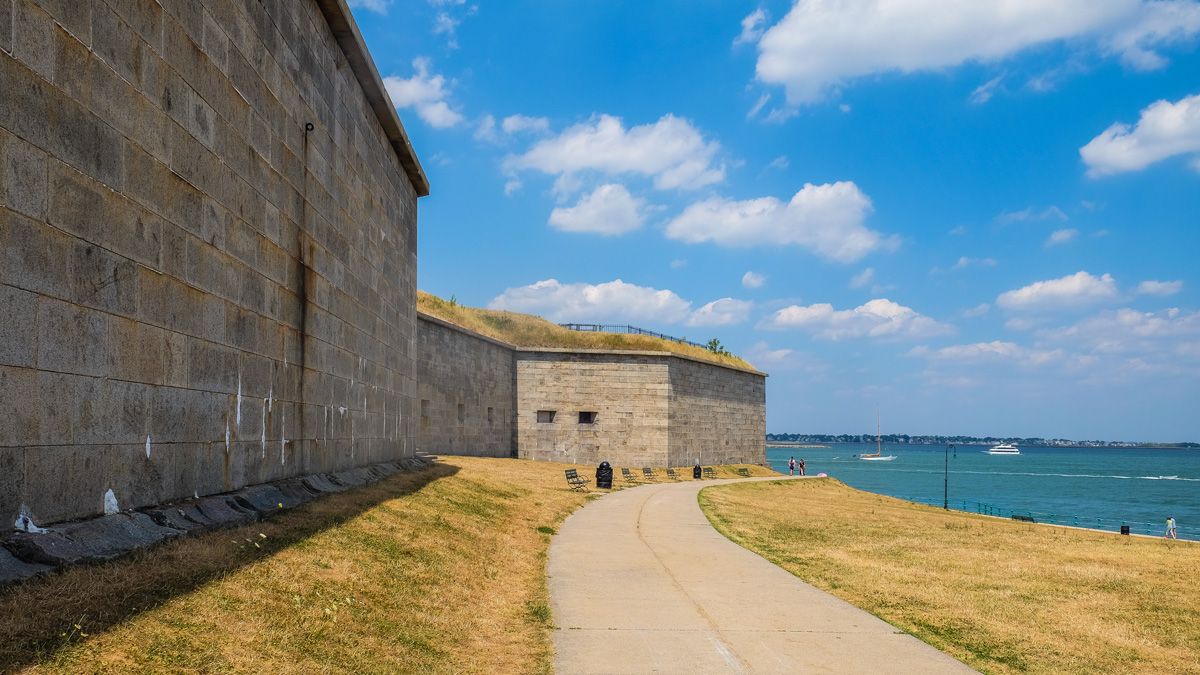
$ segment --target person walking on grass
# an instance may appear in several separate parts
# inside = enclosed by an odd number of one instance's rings
[[[1175,519],[1172,517],[1168,517],[1166,524],[1166,531],[1165,538],[1170,539],[1178,539]]]
[[[801,477],[805,475],[805,459],[801,458],[798,465]]]
[[[795,475],[795,470],[797,466],[796,460],[793,455],[789,461],[789,475]]]

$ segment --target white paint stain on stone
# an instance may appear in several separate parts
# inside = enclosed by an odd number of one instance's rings
[[[119,513],[120,509],[115,495],[113,490],[109,489],[105,494],[103,500],[103,506],[105,515],[110,515]]]
[[[196,491],[194,491],[194,498],[197,499],[199,498],[198,494],[198,490]]]
[[[243,398],[242,393],[242,378],[240,372],[239,374],[237,400],[236,425],[240,428],[242,420],[242,402]]]
[[[146,457],[150,459],[151,453],[151,439],[149,434],[146,439],[145,447]]]
[[[286,439],[284,434],[286,427],[286,413],[282,414],[281,429],[281,464],[285,464]]]
[[[46,530],[35,525],[28,507],[22,504],[20,508],[18,517],[15,523],[15,530],[22,531],[33,533],[44,533]]]
[[[268,404],[267,408],[268,412],[273,411],[273,385],[269,392],[269,396],[267,400]]]
[[[265,458],[266,434],[266,416],[268,408],[268,403],[266,399],[264,399],[262,421],[262,457]]]
[[[347,408],[344,406],[339,406],[338,410],[339,410],[340,415],[344,416],[347,412]]]
[[[225,445],[226,453],[229,454],[230,450],[230,442],[231,432],[229,424],[227,422],[227,427],[225,437]]]

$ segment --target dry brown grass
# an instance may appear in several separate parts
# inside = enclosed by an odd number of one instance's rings
[[[523,347],[633,350],[670,352],[741,368],[754,370],[753,366],[739,357],[719,355],[702,348],[643,335],[580,332],[567,329],[539,317],[511,312],[473,308],[451,303],[423,291],[418,291],[417,307],[419,311],[456,325],[514,346]]]
[[[773,561],[804,580],[882,618],[985,673],[1200,673],[1200,545],[1016,522],[938,509],[853,490],[831,478],[718,486],[701,492],[700,503],[712,523],[729,538]]]
[[[428,471],[395,475],[373,486],[328,497],[256,525],[177,541],[107,565],[74,569],[0,591],[0,671],[42,673],[545,673],[551,669],[550,616],[544,573],[550,534],[587,497],[567,490],[561,465],[509,460],[450,457]]]

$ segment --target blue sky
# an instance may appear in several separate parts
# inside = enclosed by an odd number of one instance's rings
[[[702,342],[715,338],[768,374],[768,432],[859,433],[873,430],[877,404],[887,432],[1159,441],[1200,440],[1200,273],[1200,3],[1196,0],[978,0],[817,0],[752,2],[572,0],[350,0],[356,19],[432,184],[432,194],[419,202],[419,287],[465,304],[536,314],[557,321],[627,323]]]

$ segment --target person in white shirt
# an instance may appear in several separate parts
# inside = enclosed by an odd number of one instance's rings
[[[1165,538],[1172,539],[1177,539],[1176,523],[1173,517],[1168,517],[1166,525],[1166,531]]]

